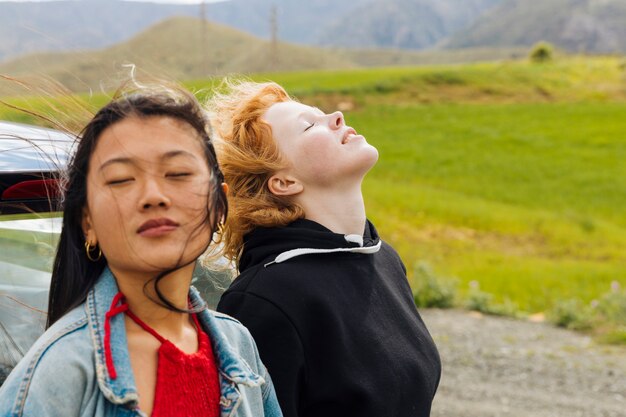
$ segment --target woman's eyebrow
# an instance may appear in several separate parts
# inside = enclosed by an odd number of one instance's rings
[[[316,107],[312,107],[311,109],[304,110],[304,111],[300,113],[297,117],[299,119],[303,117],[303,116],[310,115],[310,114],[317,115],[315,114],[322,116],[326,114],[320,109]]]
[[[161,162],[162,161],[175,158],[180,156],[188,158],[197,159],[197,158],[194,154],[187,151],[181,150],[173,150],[165,153],[159,158]],[[128,157],[116,157],[110,159],[106,161],[99,167],[99,171],[103,170],[109,166],[117,163],[135,165],[137,164],[134,158]]]
[[[117,158],[112,158],[106,161],[100,165],[99,170],[99,171],[103,171],[105,168],[109,166],[117,163],[126,164],[135,164],[133,160],[131,158],[125,157],[115,157]]]
[[[196,155],[190,152],[183,150],[175,150],[164,153],[160,158],[160,160],[163,161],[167,159],[171,159],[180,156],[194,159],[198,159]]]

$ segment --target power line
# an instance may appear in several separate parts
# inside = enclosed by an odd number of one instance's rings
[[[275,4],[271,6],[270,17],[270,30],[271,34],[270,43],[270,51],[271,67],[275,70],[278,66],[278,31],[277,12],[277,8]]]
[[[206,1],[202,1],[200,4],[201,33],[200,40],[201,44],[199,49],[201,56],[201,62],[203,75],[207,76],[209,71],[208,54],[208,27],[207,10],[207,6]]]

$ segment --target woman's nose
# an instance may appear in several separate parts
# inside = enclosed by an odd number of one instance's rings
[[[163,191],[162,186],[157,180],[153,179],[146,181],[143,190],[143,194],[140,200],[140,205],[141,209],[145,210],[156,207],[163,207],[161,208],[170,207],[171,201]]]
[[[329,115],[330,117],[330,127],[333,129],[337,129],[343,127],[345,123],[343,114],[339,111],[337,111]]]

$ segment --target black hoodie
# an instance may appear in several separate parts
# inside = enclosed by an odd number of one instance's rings
[[[363,236],[336,234],[319,224],[308,220],[298,220],[283,228],[258,228],[246,236],[239,267],[241,273],[221,298],[218,310],[239,319],[251,332],[272,378],[285,417],[424,417],[430,415],[431,404],[439,382],[441,366],[436,347],[415,307],[404,266],[396,252],[379,238],[373,225],[368,222]]]

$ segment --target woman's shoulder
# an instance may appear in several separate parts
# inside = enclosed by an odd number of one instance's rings
[[[285,291],[292,295],[297,294],[308,294],[315,291],[315,281],[326,269],[326,263],[314,256],[309,257],[300,257],[281,263],[272,263],[264,265],[258,265],[241,272],[228,288],[225,293],[239,292],[251,294],[278,302],[283,299]]]
[[[37,361],[44,357],[59,355],[60,356],[68,356],[74,350],[92,347],[87,327],[88,321],[82,305],[70,311],[56,322],[41,335],[29,350],[21,362],[26,361]]]
[[[27,397],[34,398],[45,398],[56,389],[61,389],[60,393],[69,394],[71,388],[80,385],[84,389],[89,374],[95,372],[93,362],[93,346],[90,340],[86,316],[83,310],[77,308],[68,313],[47,330],[33,345],[10,374],[0,390],[0,403],[4,403],[5,398],[7,407],[10,403],[25,406]]]
[[[229,364],[226,368],[233,369],[237,369],[246,373],[251,380],[256,380],[259,376],[264,377],[265,372],[260,360],[257,348],[254,340],[249,330],[238,320],[226,314],[210,310],[205,311],[210,315],[209,336],[212,338],[217,350],[215,353],[223,361]],[[238,360],[243,358],[243,363]]]
[[[208,312],[216,319],[217,323],[223,326],[228,328],[232,328],[238,331],[242,331],[246,329],[245,328],[240,321],[233,317],[229,315],[213,310],[208,309]]]
[[[78,307],[64,315],[41,335],[21,360],[14,371],[19,371],[20,366],[25,366],[30,372],[34,372],[36,368],[49,363],[56,364],[55,366],[64,361],[76,357],[79,352],[93,352],[93,347],[89,335],[87,326],[88,322],[84,309]]]
[[[222,333],[231,341],[234,339],[239,340],[245,339],[251,341],[252,337],[247,328],[238,320],[227,314],[212,310],[206,310],[212,317],[214,322]]]

